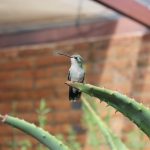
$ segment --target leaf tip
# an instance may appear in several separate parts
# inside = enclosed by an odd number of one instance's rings
[[[8,115],[7,114],[5,115],[1,115],[0,113],[0,119],[2,119],[2,122],[5,122],[7,118]]]

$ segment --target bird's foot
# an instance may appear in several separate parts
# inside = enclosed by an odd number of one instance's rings
[[[75,100],[70,100],[70,102],[77,102],[76,98]]]

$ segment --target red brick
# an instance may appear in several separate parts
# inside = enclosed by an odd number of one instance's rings
[[[149,40],[148,42],[143,41],[145,42],[143,44],[142,42],[142,47],[141,47],[143,51],[144,49],[144,52],[149,52],[150,46]]]
[[[18,113],[14,116],[20,119],[22,119],[29,122],[33,123],[37,123],[38,118],[38,114],[35,113],[36,109],[36,107],[34,110],[30,112],[25,112],[27,113],[23,112],[25,113]]]
[[[54,90],[55,89],[49,88],[43,88],[41,89],[40,89],[32,91],[32,98],[30,99],[37,99],[38,100],[44,98],[45,99],[51,96],[54,96],[55,95]]]
[[[65,83],[68,79],[67,78],[69,77],[66,76],[62,76],[64,77],[53,77],[51,83],[53,86],[57,86],[61,88],[66,87]],[[68,73],[67,72],[67,74],[68,74]]]
[[[119,46],[112,48],[110,47],[108,54],[109,53],[108,55],[111,57],[113,54],[114,58],[118,59],[122,57],[123,58],[127,58],[127,55],[129,57],[136,58],[134,57],[138,54],[139,50],[139,46],[131,44],[132,45],[120,46],[119,48]]]
[[[16,79],[16,73],[17,75],[16,71],[11,71],[7,70],[9,71],[1,71],[0,74],[0,80],[4,81],[4,80],[8,81],[9,80]]]
[[[150,59],[149,54],[145,55],[144,53],[144,55],[140,54],[139,58],[137,60],[137,67],[145,67],[150,66]]]
[[[34,108],[33,101],[29,100],[27,101],[18,101],[15,106],[15,111],[19,113],[22,112],[29,112],[27,111],[32,112],[33,111],[34,113],[35,106]]]
[[[126,94],[130,93],[131,89],[131,87],[129,83],[123,82],[122,83],[118,84],[120,83],[116,84],[114,84],[114,88],[113,89],[118,91],[124,94]]]
[[[1,138],[0,143],[0,145],[6,144],[4,145],[8,144],[8,141],[12,141],[12,136],[7,135],[3,136],[3,138]],[[8,131],[6,129],[8,128],[5,128],[5,131]],[[12,129],[11,130],[13,129],[10,127],[8,127]]]
[[[0,101],[0,113],[4,115],[9,113],[13,111],[13,107],[12,103],[4,101],[2,101],[4,102]]]
[[[49,48],[42,47],[44,48],[40,47],[37,47],[33,48],[26,48],[19,51],[18,52],[18,56],[21,57],[25,58],[25,57],[29,58],[30,57],[35,57],[45,55],[50,54],[50,51],[54,50],[53,49],[49,47]]]
[[[0,134],[1,134],[1,136],[4,136],[5,137],[6,135],[12,134],[12,131],[13,129],[9,126],[5,124],[3,124],[2,122],[0,126]],[[2,141],[0,140],[0,141]],[[1,142],[0,143],[1,144]],[[5,136],[4,135],[5,135]]]
[[[108,72],[103,73],[103,75],[99,78],[99,82],[102,83],[112,83],[113,82],[113,78],[112,73],[111,71]]]
[[[84,146],[86,142],[86,139],[87,137],[85,133],[84,133],[77,135],[77,137],[76,138],[79,143],[81,143],[81,146]],[[87,149],[86,148],[86,150],[87,150]]]
[[[126,121],[125,119],[126,124],[123,129],[123,132],[127,132],[125,133],[133,131],[134,125],[133,123],[126,119]]]
[[[135,77],[136,79],[135,83],[140,84],[150,84],[150,68],[148,67],[146,68],[138,68],[135,73]]]
[[[149,108],[150,106],[149,107],[150,98],[150,94],[149,93],[141,92],[134,92],[133,94],[133,98],[139,102],[143,103],[148,106]],[[147,104],[148,104],[149,105],[147,105]]]
[[[130,36],[132,37],[126,36],[125,37],[121,37],[113,38],[110,40],[110,46],[115,45],[122,45],[123,46],[133,44],[135,42],[141,43],[141,37],[135,36]]]
[[[35,80],[34,85],[35,89],[39,89],[48,88],[51,90],[53,90],[57,91],[57,89],[60,89],[68,87],[65,85],[65,83],[67,80],[67,76],[65,77],[58,77],[44,78]]]
[[[144,82],[146,83],[142,82],[144,83],[139,82],[141,83],[136,83],[135,86],[136,91],[141,92],[143,91],[149,93],[150,87],[150,83],[148,83]]]
[[[34,76],[36,79],[43,78],[47,78],[51,77],[52,71],[52,67],[48,67],[46,68],[38,68],[35,70],[34,71]]]
[[[136,72],[139,72],[135,74],[135,77],[140,80],[141,78],[143,83],[143,78],[144,80],[148,77],[149,77],[150,72],[150,68],[137,68]],[[137,80],[137,82],[138,82],[138,81]]]
[[[55,95],[59,98],[61,97],[61,99],[65,97],[65,99],[68,98],[68,94],[69,88],[66,84],[64,87],[59,89],[58,87],[58,90],[56,86],[57,91],[56,89],[55,91]]]
[[[33,102],[31,101],[10,101],[4,102],[6,101],[1,101],[0,109],[2,114],[14,113],[16,114],[21,112],[32,111],[33,111],[34,106],[33,108]]]
[[[71,127],[69,124],[60,124],[62,125],[58,124],[60,125],[53,125],[55,126],[51,125],[46,126],[46,130],[52,134],[61,134],[68,133]]]
[[[1,71],[0,74],[0,81],[7,81],[10,80],[8,81],[19,79],[30,79],[34,77],[34,75],[33,77],[34,73],[33,70],[8,70],[4,71]]]
[[[71,107],[70,102],[69,102],[67,97],[65,98],[63,98],[59,100],[56,98],[51,98],[45,99],[46,101],[47,107],[51,109],[53,111],[57,111],[58,109],[61,110],[70,110]],[[35,105],[34,103],[35,107],[34,105],[35,108],[39,108],[40,102],[41,101],[35,101]]]
[[[18,132],[17,132],[16,136],[13,137],[13,140],[17,142],[19,143],[25,140],[29,140],[32,144],[33,147],[31,148],[35,148],[36,145],[39,144],[39,141],[38,141],[34,138],[29,135],[24,133],[25,132],[21,132],[21,131],[17,129],[17,131],[20,131]],[[14,150],[19,150],[22,148],[18,147],[19,148]],[[11,141],[12,141],[12,140],[11,139]],[[18,141],[19,141],[20,142],[18,142]],[[30,150],[30,149],[29,148],[29,150]]]
[[[85,77],[85,82],[89,83],[90,84],[95,84],[95,85],[100,83],[100,76],[97,74],[87,74]]]
[[[108,40],[101,39],[99,40],[98,40],[91,42],[91,50],[98,50],[103,49],[103,50],[108,48],[109,46],[109,40],[107,39]]]
[[[99,49],[101,50],[92,50],[92,53],[91,53],[93,57],[93,60],[96,61],[104,61],[107,57],[107,52],[108,54],[107,50],[103,49]]]
[[[60,111],[62,112],[58,111],[53,113],[50,113],[48,116],[48,120],[53,123],[77,123],[81,121],[81,111],[76,111],[68,110],[70,111],[66,110],[68,111]],[[66,100],[66,103],[69,103],[69,101],[67,102]],[[49,117],[50,115],[50,119]]]
[[[17,48],[14,50],[10,50],[12,49],[6,50],[0,50],[0,61],[7,60],[12,60],[17,58],[18,56],[18,52]]]
[[[19,79],[32,79],[34,76],[34,70],[30,69],[32,70],[28,69],[30,70],[19,70],[16,75],[16,78]]]
[[[6,70],[21,69],[29,69],[33,68],[33,62],[29,60],[14,60],[16,61],[12,61],[0,63],[0,70]]]
[[[143,41],[148,42],[150,41],[150,35],[149,34],[145,34],[142,38]]]
[[[31,100],[38,99],[38,100],[42,98],[46,98],[52,96],[56,95],[55,94],[54,90],[56,89],[48,88],[43,88],[41,89],[34,90],[22,91],[17,91],[19,90],[13,91],[6,91],[8,92],[4,91],[2,91],[4,92],[0,91],[0,99],[3,100]]]
[[[80,50],[81,53],[83,51],[86,52],[90,49],[88,48],[93,44],[85,42],[80,42],[82,43],[77,43],[73,45],[73,52],[75,52],[79,50]]]
[[[127,69],[127,70],[132,67],[134,67],[134,63],[136,62],[133,61],[133,57],[132,59],[121,59],[113,60],[107,63],[110,63],[111,65],[114,69],[118,69],[119,67],[120,70]]]
[[[129,83],[124,82],[120,83],[122,82],[118,83],[112,83],[104,84],[104,87],[112,90],[118,91],[124,94],[126,94],[130,93],[130,88],[131,88]]]
[[[4,101],[5,100],[32,100],[30,99],[34,98],[34,96],[33,91],[2,91],[4,92],[0,91],[0,99]]]
[[[50,68],[50,65],[63,64],[67,63],[68,61],[69,63],[69,59],[67,57],[59,56],[54,56],[50,55],[48,56],[42,56],[36,59],[35,61],[35,65],[38,69],[38,67],[42,67],[47,66],[48,67],[49,66]]]
[[[66,53],[68,53],[68,55],[70,51],[74,49],[74,42],[69,44],[67,43],[69,42],[61,42],[63,43],[58,43],[55,45],[55,49],[57,52],[61,52],[59,51]]]
[[[148,74],[147,74],[144,79],[144,83],[150,83],[150,75]],[[141,80],[142,80],[142,79],[141,78]]]
[[[5,82],[1,82],[0,85],[0,90],[14,90],[12,91],[19,90],[17,91],[22,90],[31,90],[33,87],[33,81],[31,80],[15,80],[9,81],[9,80]]]
[[[62,77],[66,76],[67,78],[69,68],[70,66],[70,61],[68,64],[64,65],[56,66],[51,68],[52,70],[51,71],[51,75],[54,77],[64,76]]]
[[[49,87],[49,88],[53,87],[51,85],[51,81],[53,81],[49,78],[44,78],[46,79],[39,79],[35,81],[35,88],[39,88],[37,89],[44,88]]]
[[[33,106],[33,101],[11,101],[13,102],[0,101],[0,107],[1,113],[6,114],[11,112],[18,113],[22,112],[33,111],[34,107]]]

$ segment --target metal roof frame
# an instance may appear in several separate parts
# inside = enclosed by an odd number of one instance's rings
[[[24,32],[20,32],[7,34],[1,34],[0,37],[0,47],[3,48],[22,45],[36,44],[47,43],[62,41],[81,38],[86,39],[92,37],[101,36],[105,36],[119,33],[128,33],[133,32],[140,31],[144,33],[150,33],[149,31],[150,25],[150,10],[133,0],[122,0],[124,1],[118,0],[93,0],[118,12],[129,18],[126,18],[123,17],[117,21],[118,20],[102,22],[101,19],[99,22],[83,24],[78,26],[72,26],[57,28],[50,29],[50,28],[32,31],[32,30]],[[117,30],[115,29],[116,27],[117,25]],[[133,22],[133,20],[135,21],[137,22]]]
[[[99,3],[123,15],[143,25],[148,28],[150,28],[150,10],[146,7],[139,3],[133,0],[92,0]]]

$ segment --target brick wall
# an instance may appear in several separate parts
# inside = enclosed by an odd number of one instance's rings
[[[68,100],[68,88],[64,83],[67,79],[67,75],[70,62],[67,58],[56,55],[56,51],[60,50],[71,54],[78,53],[84,57],[86,65],[86,82],[93,84],[99,85],[99,84],[105,87],[120,91],[148,105],[150,102],[150,95],[149,91],[150,85],[150,35],[132,34],[133,35],[115,36],[111,37],[111,36],[100,38],[94,38],[83,40],[77,40],[58,43],[29,46],[23,46],[0,50],[0,113],[4,114],[6,113],[10,114],[13,112],[16,116],[35,123],[37,124],[37,115],[36,110],[39,105],[39,103],[42,98],[46,99],[47,105],[52,111],[48,115],[48,124],[46,128],[52,133],[62,133],[66,136],[69,131],[70,125],[82,129],[82,125],[80,125],[80,117],[82,113],[80,109],[75,109]],[[11,141],[15,138],[20,139],[30,138],[17,131],[12,131],[12,129],[6,125],[0,124],[0,131],[1,138],[0,143],[0,149],[3,150],[9,149],[7,143]],[[111,121],[113,130],[125,140],[124,131],[128,131],[133,124],[119,113],[115,114],[113,110],[114,120]],[[80,130],[78,138],[83,141],[85,137]],[[108,108],[105,108],[101,116],[104,117]],[[38,144],[32,138],[33,144]],[[106,106],[103,103],[99,106]],[[117,124],[114,122],[120,122]]]

